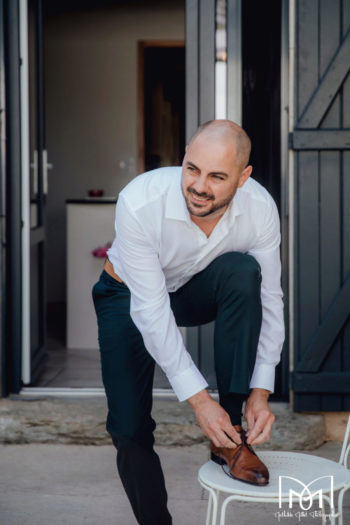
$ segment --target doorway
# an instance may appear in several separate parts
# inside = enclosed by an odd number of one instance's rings
[[[144,46],[144,68],[152,73],[152,65],[147,66],[147,51],[163,64],[167,61],[162,54],[170,52],[167,47],[174,48],[174,53],[183,53],[184,29],[184,2],[175,0],[143,2],[135,0],[131,6],[126,2],[88,2],[55,2],[43,0],[44,10],[44,77],[46,97],[45,141],[53,167],[49,175],[47,195],[43,195],[42,200],[45,204],[47,234],[45,239],[46,291],[47,330],[57,342],[57,362],[63,365],[62,354],[67,351],[65,344],[66,262],[66,229],[65,206],[68,199],[77,199],[86,202],[87,189],[92,188],[103,188],[106,196],[114,196],[139,172],[168,162],[157,150],[153,150],[154,144],[145,141],[145,129],[152,130],[149,107],[144,107],[140,117],[140,85],[137,80],[138,62],[138,42],[150,42],[150,46]],[[262,12],[258,1],[249,0],[242,3],[242,54],[235,67],[243,69],[243,125],[251,136],[253,143],[252,161],[255,167],[254,176],[268,188],[279,205],[281,201],[280,172],[280,118],[279,105],[280,91],[278,62],[281,56],[281,8],[276,0]],[[212,73],[204,54],[199,64],[203,70],[200,76],[187,74],[186,83],[195,83],[194,98],[188,106],[186,116],[189,122],[192,113],[213,106],[211,83],[207,81],[207,72]],[[208,51],[201,40],[210,38],[204,30],[199,37],[195,31],[186,41],[186,46],[192,45],[193,64],[188,60],[187,73],[198,72],[199,48]],[[200,359],[202,372],[213,372],[213,366],[203,347]],[[257,89],[258,81],[265,78],[277,88],[273,95],[262,85],[263,93]],[[157,90],[151,74],[148,74],[148,82],[143,82],[143,101],[146,89],[152,93]],[[178,148],[172,145],[172,151],[181,150],[183,124],[179,123]],[[260,22],[253,30],[249,10],[262,15],[253,17]],[[155,41],[164,42],[174,41],[181,42],[179,46],[153,45]],[[66,381],[68,376],[60,373],[55,379]],[[177,108],[179,100],[173,97],[171,107]],[[74,367],[79,369],[79,360],[74,360]],[[252,49],[253,44],[259,57],[254,56]],[[162,102],[168,102],[168,91]],[[202,101],[197,91],[200,87]],[[155,137],[161,128],[157,126]],[[45,185],[41,181],[43,194]],[[190,27],[190,17],[186,25]]]
[[[185,43],[181,41],[147,41],[138,43],[139,114],[138,119],[139,151],[139,160],[138,165],[139,173],[166,166],[176,166],[181,165],[185,147]]]
[[[53,167],[49,174],[46,202],[46,318],[45,325],[47,360],[39,376],[27,386],[43,388],[91,388],[102,387],[98,348],[96,319],[89,317],[84,324],[87,333],[96,324],[96,332],[89,339],[89,347],[83,344],[69,344],[69,312],[68,273],[69,247],[79,247],[79,256],[85,258],[84,266],[79,266],[79,280],[85,269],[85,261],[96,275],[83,287],[88,295],[102,268],[104,259],[91,256],[94,250],[113,240],[114,230],[114,208],[118,192],[140,172],[139,159],[140,131],[139,106],[140,94],[138,82],[139,53],[138,43],[143,42],[145,51],[143,64],[147,77],[143,83],[143,89],[154,91],[154,83],[150,87],[150,74],[163,89],[163,100],[154,98],[153,108],[145,103],[143,117],[143,138],[152,130],[153,144],[144,143],[143,150],[148,156],[143,161],[147,167],[155,150],[157,129],[155,113],[169,117],[177,131],[173,145],[165,145],[158,161],[164,163],[166,158],[177,163],[184,146],[184,4],[182,0],[148,1],[118,2],[93,0],[87,4],[78,0],[67,2],[43,0],[44,72],[47,147]],[[71,241],[68,207],[86,208],[95,204],[96,213],[110,207],[112,215],[104,234],[82,249],[78,241]],[[170,67],[165,64],[165,54],[176,67],[178,91],[171,93]],[[94,201],[88,197],[88,191],[93,188],[103,189],[103,197]],[[155,387],[169,386],[160,372],[155,378]],[[156,79],[153,64],[154,60],[163,65]],[[90,294],[81,303],[91,306],[89,314],[94,315]],[[90,229],[85,238],[92,237]]]
[[[275,392],[271,398],[273,400],[287,400],[289,395],[288,317],[288,225],[285,206],[287,190],[286,173],[287,169],[284,163],[288,148],[287,137],[287,126],[283,125],[283,109],[287,104],[285,88],[282,84],[286,79],[286,61],[285,54],[288,48],[286,43],[288,19],[286,13],[288,8],[286,2],[279,0],[272,0],[268,3],[257,0],[243,0],[242,5],[242,125],[252,140],[251,163],[253,167],[252,176],[270,192],[276,203],[280,214],[282,237],[281,251],[282,265],[282,287],[284,291],[286,338],[280,362],[276,368],[275,385]]]
[[[281,193],[281,125],[280,121],[281,109],[280,105],[281,95],[281,23],[282,17],[280,0],[272,0],[268,3],[257,0],[243,0],[242,5],[242,125],[250,137],[252,142],[251,163],[253,167],[253,177],[265,187],[272,195],[280,211]]]

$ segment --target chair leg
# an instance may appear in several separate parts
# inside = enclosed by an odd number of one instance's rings
[[[338,520],[338,525],[343,525],[343,501],[344,495],[350,487],[350,485],[347,485],[340,490],[338,497],[338,514],[337,512]]]
[[[217,521],[218,513],[219,504],[220,500],[220,492],[217,488],[216,493],[216,507],[214,512],[214,508],[213,510],[213,523],[212,525],[216,525]],[[214,513],[215,512],[215,515]]]
[[[220,521],[220,525],[225,525],[226,514],[226,510],[228,503],[230,503],[232,501],[237,500],[237,498],[234,494],[233,496],[228,496],[224,501],[221,507],[221,514]]]
[[[206,525],[217,525],[217,521],[218,503],[220,495],[219,489],[215,492],[211,487],[205,486],[206,490],[208,490],[209,494],[209,497],[207,510]]]
[[[206,525],[210,525],[210,519],[212,511],[212,507],[213,497],[211,493],[209,493],[209,497],[207,510]]]
[[[336,525],[336,521],[334,520],[339,517],[339,513],[335,513],[335,509],[333,500],[331,500],[328,496],[324,495],[323,494],[322,501],[322,525],[326,525],[327,520],[326,515],[327,511],[326,504],[328,504],[329,508],[329,521],[330,525]]]

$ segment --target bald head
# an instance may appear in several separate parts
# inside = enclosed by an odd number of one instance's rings
[[[189,146],[200,136],[213,141],[219,141],[222,143],[227,143],[228,147],[233,147],[238,166],[242,170],[248,165],[251,148],[251,142],[246,132],[237,124],[229,120],[211,120],[201,125],[190,139]]]

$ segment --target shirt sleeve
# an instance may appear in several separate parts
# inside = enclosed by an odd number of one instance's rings
[[[147,232],[129,206],[123,195],[119,196],[116,208],[116,217],[115,221],[116,237],[115,241],[118,254],[118,266],[115,270],[128,287],[131,293],[130,310],[130,315],[141,334],[147,350],[165,373],[179,400],[183,401],[207,387],[207,383],[197,368],[185,347],[172,310],[163,272],[160,263],[157,251],[157,240],[152,237],[152,232]],[[110,260],[113,264],[113,255]]]
[[[255,365],[249,388],[261,388],[274,392],[275,368],[279,361],[285,335],[283,308],[283,295],[281,287],[280,232],[280,222],[277,208],[275,202],[271,198],[257,244],[248,252],[257,260],[261,267],[262,280],[261,287],[262,313],[262,323]]]

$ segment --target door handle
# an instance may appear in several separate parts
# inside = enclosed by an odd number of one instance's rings
[[[48,158],[47,151],[45,148],[42,152],[43,170],[43,192],[46,196],[48,192],[48,171],[49,169],[53,169],[53,165],[52,163],[48,163]]]
[[[53,168],[53,164],[48,162],[47,154],[47,150],[42,150],[42,162],[43,184],[43,194],[48,194],[48,170]],[[29,165],[33,170],[33,194],[36,195],[38,194],[38,151],[34,150],[33,158],[34,162]]]
[[[38,151],[36,150],[34,150],[33,155],[33,163],[30,164],[30,166],[33,170],[33,194],[36,195],[38,194]]]

